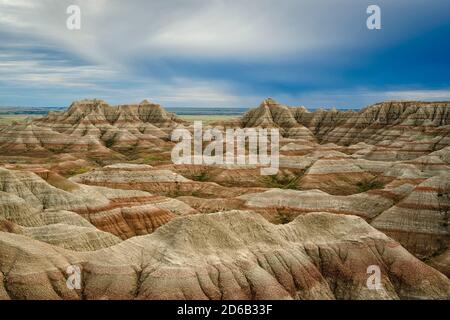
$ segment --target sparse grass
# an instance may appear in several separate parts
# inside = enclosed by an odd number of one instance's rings
[[[449,224],[450,206],[450,193],[448,192],[449,188],[448,184],[443,185],[445,186],[440,187],[437,195],[439,210],[439,212],[442,216],[442,220],[439,224],[445,228],[448,228]]]
[[[24,122],[26,118],[31,117],[35,117],[37,116],[29,115],[0,115],[0,124],[1,126],[5,126],[9,125],[13,123],[19,123]]]
[[[196,174],[194,174],[191,178],[192,180],[202,182],[208,181],[210,177],[209,176],[208,172],[205,170],[200,172]]]
[[[194,190],[190,195],[193,197],[202,197],[202,193],[198,190]]]
[[[263,182],[265,186],[269,188],[290,189],[298,189],[298,181],[300,177],[289,175],[284,174],[280,175],[275,175],[267,176],[263,177]]]
[[[231,120],[239,117],[235,115],[179,115],[177,116],[183,120],[191,122],[198,121],[202,121],[204,125],[205,124],[208,124],[212,122],[218,121]]]
[[[442,239],[437,239],[436,241],[437,245],[436,246],[437,250],[426,256],[422,257],[419,256],[420,259],[427,264],[429,264],[432,262],[433,258],[437,257],[444,253],[447,250],[448,246],[444,240]]]
[[[104,141],[105,147],[110,148],[114,145],[114,139],[110,138],[112,139],[109,139]]]
[[[86,167],[81,167],[77,168],[71,169],[66,172],[66,176],[70,176],[69,177],[85,173],[90,171],[90,168]]]
[[[374,178],[372,179],[365,179],[357,183],[356,186],[357,186],[360,193],[375,189],[382,189],[384,185],[382,185],[384,184],[376,179],[378,178]]]
[[[168,159],[169,158],[165,155],[159,154],[150,154],[152,155],[148,155],[143,158],[143,162],[146,163],[159,162],[163,161],[167,161]]]
[[[278,222],[281,224],[286,224],[291,222],[292,221],[291,217],[290,217],[284,213],[283,212],[279,212],[277,218]]]
[[[172,191],[170,191],[165,195],[171,198],[176,198],[184,195],[182,191],[181,193],[181,188],[179,183],[175,183],[175,189]]]

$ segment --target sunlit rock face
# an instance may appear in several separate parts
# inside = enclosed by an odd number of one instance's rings
[[[309,140],[315,141],[316,140],[312,132],[298,122],[296,120],[291,108],[279,104],[271,99],[266,99],[259,107],[249,111],[242,117],[241,122],[242,127],[280,128],[282,136],[290,138]]]
[[[43,170],[35,172],[4,169],[0,168],[0,219],[32,229],[25,229],[20,233],[27,234],[46,242],[58,241],[44,235],[53,233],[62,238],[67,237],[73,237],[73,232],[86,233],[88,238],[96,231],[105,239],[105,244],[114,244],[117,237],[125,239],[138,235],[149,234],[178,215],[195,213],[195,211],[187,205],[174,199],[153,195],[143,191],[112,189],[82,185],[72,182],[61,177],[56,179]],[[58,226],[62,223],[68,223],[85,229],[75,230],[66,229],[68,234],[64,234],[64,226]],[[108,232],[116,237],[109,237],[100,231]],[[91,248],[98,248],[97,244]],[[41,176],[49,180],[44,180]]]
[[[335,109],[328,110],[320,109],[310,112],[304,107],[291,107],[283,106],[271,99],[267,99],[257,108],[251,110],[243,116],[241,122],[244,127],[279,127],[283,136],[312,140],[316,139],[322,143],[334,143],[347,146],[361,142],[378,146],[365,157],[369,159],[382,160],[401,160],[412,159],[450,145],[450,102],[385,102],[373,105],[359,111],[339,111]]]
[[[51,112],[44,118],[10,126],[3,129],[0,136],[0,149],[18,154],[30,152],[48,154],[58,152],[66,152],[77,153],[84,152],[91,153],[108,154],[116,152],[124,152],[130,149],[142,148],[159,147],[166,145],[171,131],[181,122],[175,115],[167,112],[159,105],[144,101],[139,104],[112,106],[101,100],[84,100],[74,102],[65,112]]]

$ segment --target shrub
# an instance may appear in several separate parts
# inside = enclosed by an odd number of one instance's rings
[[[298,181],[300,177],[296,176],[288,175],[283,175],[285,174],[281,175],[276,175],[264,176],[263,181],[264,185],[270,188],[289,189],[298,189]]]
[[[201,171],[201,172],[192,176],[192,180],[201,182],[208,181],[209,179],[209,173],[208,175],[207,171]]]
[[[280,224],[286,224],[291,222],[292,220],[292,218],[286,214],[282,212],[278,212],[277,219]]]
[[[152,154],[145,157],[144,156],[143,162],[145,163],[158,162],[167,160],[167,157],[165,155],[157,154]]]
[[[82,174],[87,172],[90,171],[90,168],[86,167],[78,167],[80,168],[76,168],[68,170],[66,174],[68,175],[66,176],[72,176]]]
[[[371,179],[365,179],[361,181],[356,184],[358,188],[360,193],[365,192],[374,189],[379,189],[383,188],[383,184],[375,178]]]

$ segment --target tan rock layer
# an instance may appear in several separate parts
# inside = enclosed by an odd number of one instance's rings
[[[134,238],[112,247],[93,252],[77,253],[46,244],[15,234],[2,234],[0,244],[0,297],[18,299],[292,299],[388,299],[409,298],[448,299],[450,295],[450,282],[445,276],[416,259],[397,243],[371,227],[360,218],[319,213],[302,216],[287,225],[277,226],[271,224],[258,215],[248,212],[230,212],[205,215],[197,215],[174,219],[150,235]],[[82,290],[69,290],[66,285],[66,268],[70,265],[81,266]],[[381,272],[381,289],[371,291],[367,286],[367,268],[371,265],[379,265]]]

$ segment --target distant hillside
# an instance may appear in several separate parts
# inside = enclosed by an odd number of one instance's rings
[[[56,111],[65,109],[65,107],[33,107],[13,106],[0,106],[0,115],[45,115],[50,111]]]

